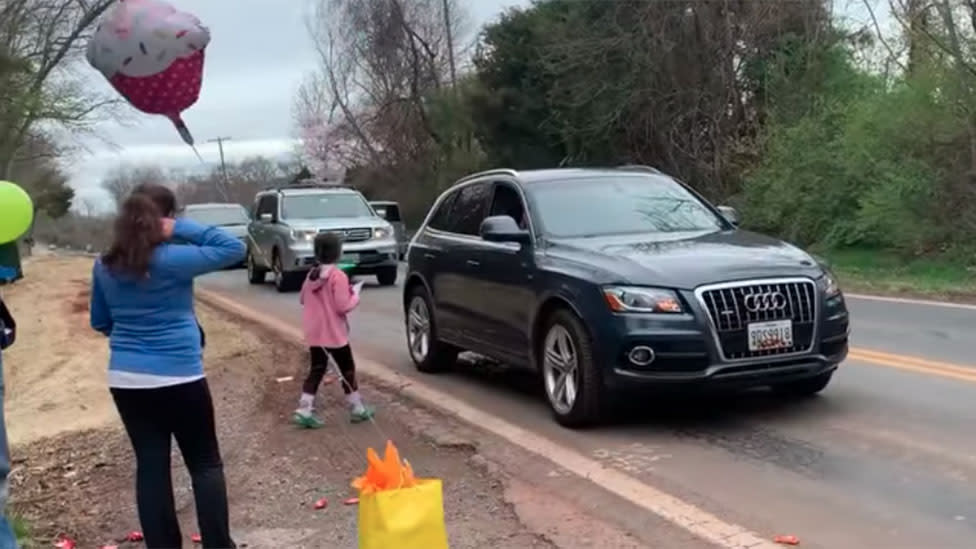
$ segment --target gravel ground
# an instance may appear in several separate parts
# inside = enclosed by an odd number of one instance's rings
[[[217,408],[218,426],[230,490],[232,523],[238,544],[254,548],[356,548],[356,507],[342,504],[353,493],[348,483],[365,469],[366,447],[382,448],[388,438],[394,441],[419,475],[444,479],[445,510],[452,549],[536,549],[556,547],[524,525],[505,498],[505,486],[497,470],[462,439],[426,436],[424,425],[440,423],[438,417],[386,392],[363,387],[364,398],[379,410],[376,424],[349,425],[337,384],[319,391],[327,427],[316,431],[299,431],[287,423],[308,361],[302,352],[206,307],[199,307],[200,319],[208,334],[207,371]],[[47,547],[62,533],[78,541],[78,547],[96,547],[117,541],[138,526],[133,500],[133,461],[130,447],[115,417],[106,419],[105,409],[112,409],[107,390],[91,388],[104,380],[104,371],[67,371],[54,362],[66,360],[57,354],[29,352],[42,342],[22,334],[19,355],[5,356],[5,368],[18,371],[22,379],[48,379],[47,372],[58,372],[45,391],[31,391],[31,399],[7,401],[13,417],[34,422],[12,447],[11,501],[14,513],[29,522],[36,547]],[[74,340],[73,355],[105,357],[105,343],[87,337],[84,281],[91,262],[83,258],[38,258],[25,265],[29,283],[4,290],[20,320],[27,318],[34,304],[59,299],[65,318],[56,320]],[[174,480],[186,538],[196,531],[189,481],[178,457],[174,458]],[[19,325],[37,334],[47,334],[44,345],[58,345],[48,329],[55,316],[49,312]],[[65,420],[45,418],[39,409],[60,409]],[[325,496],[330,502],[325,510],[313,510],[313,502]],[[75,382],[85,389],[83,402],[72,387]]]

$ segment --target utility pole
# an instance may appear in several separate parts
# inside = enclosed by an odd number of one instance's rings
[[[453,25],[450,8],[450,4],[451,0],[442,0],[442,8],[445,24],[445,29],[448,51],[451,84],[454,89],[454,93],[457,94],[457,82],[456,65],[453,38]]]
[[[226,136],[221,136],[207,141],[211,143],[217,143],[219,151],[223,183],[222,186],[218,186],[218,189],[225,200],[229,200],[228,194],[229,186],[229,182],[227,172],[223,145],[224,141],[228,141],[232,139],[232,137]]]

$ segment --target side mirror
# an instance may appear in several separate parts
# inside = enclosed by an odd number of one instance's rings
[[[728,206],[720,206],[716,209],[718,209],[725,219],[734,226],[738,227],[741,221],[740,216],[738,212],[735,208]]]
[[[480,233],[482,239],[489,242],[512,242],[522,244],[528,244],[531,240],[531,236],[529,232],[520,228],[516,222],[511,216],[505,215],[489,216],[481,222]]]
[[[272,223],[274,222],[273,215],[270,213],[263,213],[259,215],[259,220],[264,223]]]

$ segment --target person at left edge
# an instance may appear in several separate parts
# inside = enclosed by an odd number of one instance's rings
[[[17,541],[6,512],[6,506],[8,498],[8,476],[10,472],[10,461],[6,434],[5,419],[3,413],[3,396],[4,392],[2,350],[13,344],[16,336],[16,323],[0,296],[0,549],[17,549]]]
[[[147,548],[171,549],[184,546],[173,496],[170,461],[171,441],[175,438],[191,476],[202,545],[206,549],[235,548],[230,532],[226,483],[217,439],[212,399],[202,364],[202,332],[194,313],[193,278],[243,261],[245,252],[244,244],[219,228],[204,226],[187,219],[172,219],[176,209],[172,191],[163,185],[139,185],[121,206],[116,221],[113,245],[94,263],[90,311],[92,328],[110,337],[109,387],[136,456],[136,504]]]

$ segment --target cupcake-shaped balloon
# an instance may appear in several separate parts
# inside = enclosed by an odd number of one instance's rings
[[[201,89],[205,49],[210,40],[209,30],[194,16],[159,0],[119,0],[100,22],[88,45],[87,56],[89,63],[103,74],[113,87],[137,109],[146,113],[166,116],[172,121],[187,144],[193,145],[193,138],[179,115],[197,101]]]

